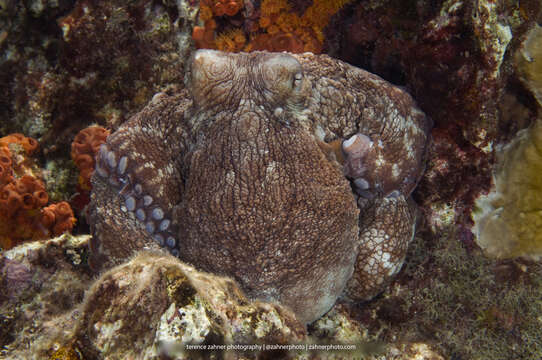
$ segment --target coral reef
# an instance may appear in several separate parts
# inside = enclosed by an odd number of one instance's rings
[[[497,5],[490,1],[478,1],[476,5],[455,0],[434,4],[426,4],[415,7],[409,3],[398,1],[362,2],[356,7],[354,15],[348,25],[340,44],[329,44],[337,57],[370,70],[390,81],[407,85],[439,127],[460,126],[465,140],[481,149],[496,138],[498,115],[495,110],[502,93],[511,70],[504,64],[506,54],[518,48],[525,33],[535,21],[541,5],[535,1],[526,1],[521,4]],[[330,32],[342,24],[330,26]],[[331,36],[329,42],[335,41]]]
[[[204,1],[200,9],[199,19],[205,26],[194,27],[193,38],[198,48],[216,49],[229,52],[266,50],[273,52],[286,51],[294,53],[311,52],[317,54],[322,52],[324,37],[323,31],[329,22],[331,17],[352,0],[315,0],[300,15],[288,0],[262,0],[259,7],[255,9],[253,1],[246,2],[250,5],[245,12],[245,18],[241,20],[237,18],[232,20],[218,19],[224,15],[232,16],[236,14],[241,4],[231,1],[235,5],[230,13],[216,10],[217,1],[212,5]]]
[[[400,269],[415,226],[415,207],[408,200],[422,172],[429,123],[408,94],[371,74],[326,56],[260,52],[236,54],[201,49],[193,57],[187,92],[156,95],[150,105],[111,135],[100,149],[93,184],[90,221],[92,232],[92,264],[121,262],[143,247],[160,247],[203,270],[233,276],[251,298],[272,299],[292,308],[301,321],[307,323],[315,320],[329,310],[348,282],[348,297],[354,300],[371,298],[379,292]],[[330,159],[320,146],[322,142],[349,139],[354,133],[365,140],[364,171],[348,175],[365,183],[364,196],[355,196],[339,162]],[[344,146],[349,154],[345,161],[359,161],[359,155],[351,156],[351,147]]]
[[[0,232],[4,249],[0,249],[0,357],[12,359],[82,359],[84,354],[104,358],[96,349],[107,344],[118,350],[124,345],[114,341],[119,331],[86,318],[85,324],[95,324],[101,332],[80,327],[76,338],[73,329],[80,325],[83,307],[78,305],[91,285],[91,277],[87,262],[87,237],[73,238],[68,235],[50,241],[21,242],[34,236],[51,237],[58,217],[71,218],[63,205],[22,209],[40,201],[33,193],[45,191],[49,204],[68,200],[75,211],[86,209],[89,167],[78,180],[74,161],[69,158],[71,141],[79,130],[96,123],[114,131],[141,109],[156,92],[166,91],[170,97],[183,92],[182,82],[193,40],[198,47],[238,51],[259,49],[321,52],[368,70],[409,91],[435,124],[427,156],[427,172],[413,193],[423,216],[417,217],[419,231],[402,268],[381,296],[357,306],[341,297],[331,311],[310,326],[301,344],[356,344],[356,352],[302,351],[184,353],[185,357],[332,359],[541,359],[540,305],[542,267],[537,259],[539,233],[520,219],[539,219],[530,206],[538,197],[537,178],[532,178],[539,154],[537,146],[540,112],[540,40],[541,4],[538,0],[506,1],[412,1],[390,0],[350,1],[294,0],[110,1],[0,1],[0,137],[21,132],[41,146],[29,155],[20,135],[5,137],[0,148],[0,188],[20,207],[15,217],[6,218],[6,207],[0,209]],[[153,338],[137,357],[153,357],[159,347],[163,354],[184,356],[175,344],[204,338],[199,332],[219,323],[210,317],[198,324],[189,322],[215,313],[232,315],[232,309],[250,310],[254,305],[234,290],[236,302],[233,306],[202,301],[183,307],[159,307],[160,314],[142,316],[158,320],[153,325],[160,342]],[[315,128],[315,140],[325,157],[347,168],[349,185],[362,206],[372,196],[373,184],[385,185],[385,177],[373,174],[375,167],[364,164],[378,142],[367,142],[365,130],[354,127],[337,135],[342,126],[339,119],[333,131]],[[519,241],[508,243],[507,256],[523,255],[512,259],[485,258],[491,245],[480,251],[480,239],[486,239],[476,211],[476,237],[471,231],[472,211],[480,194],[490,192],[486,208],[502,216],[485,217],[485,224],[507,220],[506,230]],[[135,213],[128,215],[137,238],[127,253],[144,246],[155,247],[137,216],[161,216],[161,211]],[[354,106],[337,91],[323,97],[330,103],[343,101],[340,112],[325,115],[340,118]],[[265,304],[271,315],[252,334],[261,334],[278,324],[277,305]],[[197,162],[201,153],[176,152],[172,162]],[[122,203],[127,194],[116,205],[141,208],[148,194],[132,194],[137,202]],[[87,333],[95,336],[86,353],[74,340],[83,340]],[[207,180],[219,189],[232,178],[219,177]],[[229,330],[232,335],[246,323],[234,322]],[[182,104],[166,113],[173,118],[182,110]],[[189,283],[180,277],[167,288]],[[201,295],[189,296],[196,287],[183,287],[191,300]],[[202,141],[207,131],[185,141]],[[185,266],[165,255],[175,269]],[[104,193],[116,202],[117,193],[115,189]],[[160,128],[175,139],[175,128]],[[74,231],[88,232],[83,220]],[[131,273],[140,285],[149,279]],[[359,140],[369,148],[349,148]],[[178,178],[187,174],[190,167],[180,168]],[[106,156],[100,164],[111,174]],[[117,167],[124,161],[115,148]],[[19,190],[28,190],[21,206]],[[100,278],[101,284],[115,285],[115,281]],[[209,213],[223,211],[218,202]],[[145,333],[136,345],[152,338]],[[166,237],[162,244],[179,245]],[[247,320],[248,312],[234,313]],[[175,188],[185,194],[185,183]],[[409,192],[414,180],[402,187]],[[256,225],[251,233],[265,232]],[[120,175],[106,179],[119,182]],[[494,238],[503,240],[503,230]],[[100,247],[93,239],[89,247]],[[194,27],[198,15],[200,27]]]
[[[326,31],[326,47],[332,55],[372,71],[395,83],[403,85],[412,92],[422,108],[435,122],[426,173],[413,195],[422,208],[424,236],[407,256],[406,267],[382,298],[366,305],[367,309],[351,309],[352,315],[383,341],[402,339],[407,342],[421,338],[434,344],[445,358],[538,358],[540,345],[537,314],[541,308],[531,295],[539,288],[540,265],[531,263],[507,262],[485,259],[471,231],[472,210],[479,195],[490,190],[496,144],[511,139],[517,131],[531,124],[539,112],[528,93],[514,77],[513,55],[526,36],[535,40],[527,32],[540,17],[540,1],[526,1],[519,3],[483,1],[475,2],[450,1],[414,3],[390,0],[359,2],[353,16],[346,14],[330,23]],[[511,190],[521,192],[532,188],[528,185]],[[532,229],[524,235],[533,237],[537,232]],[[506,273],[505,280],[496,274],[502,272]],[[448,334],[445,329],[455,329]]]
[[[0,293],[0,356],[15,359],[43,359],[63,355],[71,359],[121,357],[136,354],[142,358],[152,358],[159,355],[182,359],[215,356],[238,358],[342,359],[355,358],[400,360],[456,358],[517,358],[534,359],[540,357],[540,304],[537,297],[542,289],[540,264],[491,260],[469,254],[459,242],[451,241],[455,235],[450,232],[431,242],[431,252],[427,254],[427,233],[421,234],[409,252],[409,260],[399,279],[383,297],[354,310],[345,304],[340,304],[308,328],[308,335],[289,311],[275,304],[248,301],[234,282],[229,279],[198,272],[169,255],[147,252],[105,273],[92,286],[92,277],[86,263],[88,235],[75,238],[67,235],[45,242],[27,243],[0,254],[0,286],[11,291]],[[214,351],[187,350],[185,344],[198,344],[208,345],[280,343],[285,344],[352,344],[357,349],[346,352],[318,350],[269,352],[218,350]],[[454,232],[454,223],[452,219],[441,227]]]
[[[15,359],[79,359],[128,358],[132,356],[147,359],[158,357],[189,359],[211,356],[234,358],[342,359],[355,357],[401,359],[432,359],[413,349],[421,348],[426,355],[431,353],[427,345],[412,343],[389,347],[368,335],[365,329],[348,315],[345,307],[339,306],[311,326],[309,335],[289,310],[273,303],[251,302],[244,296],[238,286],[230,279],[200,272],[170,256],[160,253],[145,252],[130,261],[103,274],[93,282],[86,261],[88,236],[74,237],[66,235],[46,242],[28,243],[0,254],[0,285],[10,291],[0,294],[0,356]],[[309,348],[319,344],[347,344],[352,350],[335,351]],[[262,344],[298,346],[294,349],[262,351]],[[208,350],[188,349],[186,345],[205,345]]]
[[[95,168],[95,158],[101,144],[105,143],[106,138],[111,133],[107,129],[97,126],[91,126],[80,131],[75,137],[71,146],[71,157],[79,170],[78,186],[81,190],[88,191],[91,189],[90,178]]]
[[[74,237],[65,235],[46,242],[27,243],[0,255],[0,284],[10,292],[0,294],[0,319],[2,326],[0,332],[0,355],[7,358],[52,359],[126,358],[131,354],[139,354],[143,359],[157,356],[184,359],[213,354],[230,358],[269,356],[276,358],[307,359],[341,359],[359,356],[395,359],[440,359],[421,356],[422,352],[413,350],[421,347],[427,355],[431,353],[426,345],[412,343],[389,347],[367,334],[366,330],[348,316],[346,308],[339,306],[311,326],[309,335],[290,311],[272,303],[250,302],[231,279],[199,272],[170,256],[158,253],[143,253],[129,262],[104,273],[93,284],[86,261],[88,236]],[[301,344],[301,350],[262,351],[255,348],[248,351],[237,349],[226,350],[226,345]],[[317,343],[355,345],[355,351],[304,350]],[[216,346],[216,351],[186,350],[186,344]]]
[[[0,4],[0,52],[5,55],[0,60],[0,137],[12,133],[23,133],[39,142],[41,149],[40,177],[36,173],[28,174],[43,181],[51,202],[68,200],[80,216],[89,200],[88,187],[89,169],[81,174],[77,195],[73,196],[77,180],[76,170],[69,158],[71,141],[80,130],[92,124],[101,124],[110,129],[116,128],[133,113],[139,111],[155,92],[182,83],[184,75],[184,63],[191,45],[191,32],[198,5],[191,1],[180,1],[163,3],[140,0],[133,2],[115,1],[106,3],[80,0],[56,2],[21,2],[7,1]],[[2,247],[14,246],[19,240],[13,241],[4,237],[4,231],[12,232],[14,226],[12,221],[9,230],[2,225]],[[0,164],[0,177],[6,182],[5,164]],[[49,236],[32,230],[32,238]],[[8,155],[0,149],[2,162]],[[39,208],[33,212],[34,218],[39,218]],[[79,230],[85,231],[84,222],[80,222]],[[27,234],[18,238],[29,238]]]
[[[38,142],[21,134],[12,134],[0,139],[0,248],[8,249],[25,240],[46,239],[53,235],[57,236],[64,232],[72,229],[75,221],[72,211],[68,203],[63,202],[45,207],[49,200],[44,184],[40,178],[39,171],[35,162],[31,155],[38,149]]]
[[[23,2],[3,1],[0,11],[0,48],[3,55],[0,61],[0,118],[7,120],[0,122],[0,134],[20,132],[37,139],[46,151],[49,160],[67,159],[71,140],[80,129],[96,123],[115,129],[133,113],[139,111],[155,92],[183,82],[184,63],[191,45],[191,30],[198,6],[192,1],[152,2],[141,0],[128,3],[124,1],[98,2],[81,0],[77,1],[46,2],[40,1]]]

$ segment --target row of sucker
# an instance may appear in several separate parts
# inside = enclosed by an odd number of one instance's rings
[[[178,244],[176,236],[177,232],[171,221],[169,214],[163,208],[156,204],[152,196],[145,192],[144,185],[139,183],[134,183],[133,178],[129,172],[129,160],[127,156],[118,157],[114,151],[108,149],[107,144],[102,144],[100,148],[96,165],[96,171],[99,176],[108,181],[109,184],[115,186],[123,200],[121,207],[122,212],[129,212],[133,214],[142,228],[149,233],[157,244],[166,249],[174,256],[179,256]]]

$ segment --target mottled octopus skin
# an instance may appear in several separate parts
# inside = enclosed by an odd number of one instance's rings
[[[368,299],[378,293],[399,270],[414,232],[415,208],[410,195],[423,171],[423,162],[430,124],[407,93],[374,75],[324,55],[255,52],[236,54],[200,49],[193,55],[184,90],[156,95],[148,106],[113,133],[99,152],[90,208],[90,220],[93,236],[90,261],[94,269],[119,263],[141,248],[163,248],[203,270],[233,277],[250,297],[279,302],[292,308],[302,322],[308,323],[325,314],[341,294],[352,300]],[[365,141],[361,152],[338,152],[335,145],[357,134]]]

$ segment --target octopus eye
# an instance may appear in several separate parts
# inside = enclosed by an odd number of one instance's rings
[[[282,54],[273,54],[267,57],[261,66],[263,78],[267,85],[271,87],[277,86],[277,84],[281,84],[293,87],[298,80],[302,79],[302,70],[301,65],[292,55],[280,53]]]
[[[296,74],[295,72],[292,83],[292,88],[300,88],[302,83],[303,78],[303,74],[301,72],[297,72]]]

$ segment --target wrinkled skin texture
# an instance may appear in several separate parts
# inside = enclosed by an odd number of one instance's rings
[[[184,91],[157,94],[148,106],[111,135],[100,151],[94,176],[90,218],[93,235],[91,265],[96,268],[122,262],[136,251],[145,248],[162,248],[203,270],[233,277],[250,297],[279,302],[292,308],[301,321],[308,323],[323,315],[342,293],[354,301],[375,296],[399,270],[414,231],[415,207],[409,198],[422,172],[429,123],[408,94],[376,76],[324,55],[273,53],[228,54],[201,49],[193,56]]]

